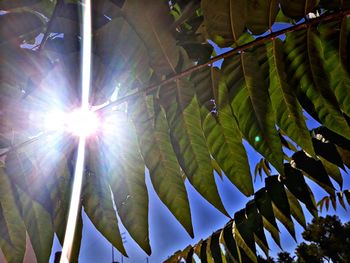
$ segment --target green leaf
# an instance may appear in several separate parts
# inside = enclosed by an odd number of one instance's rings
[[[73,170],[73,164],[66,160],[65,153],[71,161],[76,153],[76,144],[71,143],[71,145],[61,152],[56,151],[44,152],[47,154],[47,158],[52,158],[52,166],[44,167],[42,168],[44,173],[50,174],[51,178],[46,181],[46,185],[50,192],[52,203],[52,207],[51,216],[54,230],[61,245],[63,245],[65,238],[70,202],[72,191],[73,175],[71,171]],[[74,236],[70,254],[70,262],[78,262],[78,257],[79,257],[82,234],[82,229],[81,204],[78,209],[78,213],[76,223]],[[66,141],[62,143],[68,143]]]
[[[284,45],[287,56],[289,68],[289,76],[292,80],[291,84],[297,86],[296,93],[300,102],[305,109],[306,106],[310,108],[306,110],[312,115],[317,114],[317,116],[324,126],[349,139],[350,137],[350,129],[345,120],[340,110],[336,97],[330,87],[330,84],[324,64],[321,42],[319,37],[314,30],[309,28],[308,30],[299,32],[297,31],[287,34],[285,45]]]
[[[217,68],[210,67],[197,71],[191,75],[191,82],[194,84],[199,103],[201,107],[201,113],[203,129],[210,153],[215,159],[218,164],[232,183],[243,193],[247,196],[253,194],[253,187],[248,160],[245,150],[242,144],[242,137],[232,113],[230,106],[226,105],[220,109],[218,114],[215,104],[219,102],[219,97],[223,97],[226,90],[219,87],[220,73]]]
[[[341,23],[341,27],[339,43],[339,55],[341,62],[341,63],[348,73],[350,73],[350,57],[348,51],[350,43],[349,39],[350,33],[350,20],[348,16],[344,16]],[[350,3],[347,3],[347,8],[349,8],[350,7]]]
[[[248,1],[247,0],[248,12],[246,27],[254,34],[259,35],[270,29],[274,23],[279,9],[279,5],[278,0],[252,0]]]
[[[286,190],[286,192],[290,208],[291,215],[295,218],[298,223],[305,229],[306,227],[306,222],[304,213],[300,204],[298,200],[290,191]],[[316,214],[317,216],[317,213]]]
[[[340,169],[334,164],[329,162],[325,159],[321,157],[318,157],[322,163],[328,175],[337,182],[341,190],[343,186],[343,178],[341,174]]]
[[[254,199],[257,206],[262,217],[264,226],[271,234],[272,237],[278,246],[281,247],[280,241],[279,230],[278,226],[276,222],[273,210],[272,202],[270,197],[266,189],[267,188],[263,188],[261,189],[255,193]]]
[[[22,262],[24,255],[26,247],[26,230],[19,211],[17,206],[18,198],[15,193],[11,182],[3,167],[0,167],[0,247],[8,263],[15,263]]]
[[[289,17],[294,18],[301,18],[305,16],[309,13],[312,12],[319,2],[319,0],[295,0],[289,1],[291,0],[281,0],[281,7],[284,14]]]
[[[216,118],[209,112],[203,124],[204,132],[206,134],[207,142],[213,156],[223,170],[225,174],[229,179],[241,192],[247,196],[253,195],[253,186],[249,168],[248,158],[242,143],[242,138],[231,112],[231,111],[228,105],[225,109],[221,109],[219,118]]]
[[[272,202],[273,210],[275,216],[286,228],[290,234],[294,239],[296,239],[294,225],[291,217],[289,204],[285,189],[282,183],[278,181],[278,176],[277,176],[266,177],[265,182],[266,188]]]
[[[90,173],[85,177],[85,181],[86,180],[82,198],[83,198],[82,204],[85,212],[99,232],[115,247],[125,256],[127,256],[126,252],[124,248],[122,240],[118,226],[118,220],[113,205],[112,193],[106,180],[103,173],[99,173],[99,170],[95,171],[95,173]]]
[[[269,92],[273,109],[274,111],[277,125],[284,131],[284,133],[310,154],[314,156],[314,150],[312,144],[310,135],[306,125],[301,107],[294,93],[294,90],[290,84],[287,77],[283,49],[283,42],[279,39],[275,39],[265,47],[267,51],[269,70]]]
[[[342,23],[336,22],[324,24],[321,24],[318,29],[320,33],[320,38],[324,56],[324,67],[328,75],[329,81],[329,86],[332,90],[339,104],[340,109],[350,116],[350,94],[349,57],[347,53],[348,48],[344,42],[347,41],[349,28],[345,17]]]
[[[160,2],[156,0],[151,0],[146,2],[142,2],[135,0],[128,0],[125,1],[121,10],[123,17],[141,39],[145,45],[150,59],[149,62],[151,66],[155,71],[156,74],[161,77],[175,72],[180,58],[180,54],[179,49],[176,45],[176,41],[169,28],[173,21],[173,20],[169,12],[169,5],[165,2]]]
[[[53,170],[51,171],[53,180],[47,182],[48,187],[53,204],[53,210],[51,214],[54,230],[61,245],[63,245],[67,221],[70,202],[71,192],[72,186],[71,181],[72,175],[69,169],[67,159],[62,155],[54,161],[58,161],[54,166]],[[53,156],[48,155],[52,158]]]
[[[224,214],[228,215],[222,203],[216,187],[210,155],[208,149],[202,128],[199,103],[193,88],[189,82],[182,79],[176,81],[176,83],[167,86],[163,86],[160,91],[160,100],[161,104],[165,110],[170,130],[170,134],[173,146],[179,162],[189,181],[202,196]]]
[[[251,195],[253,192],[253,187],[247,155],[244,147],[242,143],[242,137],[232,113],[231,107],[227,104],[220,108],[217,118],[210,113],[208,113],[204,121],[204,133],[206,134],[207,142],[212,154],[223,170],[225,174],[238,189],[247,196]]]
[[[226,0],[218,1],[214,2],[209,0],[202,0],[201,4],[204,20],[209,38],[213,41],[220,47],[227,47],[232,45],[236,41],[237,41],[244,31],[247,17],[247,2],[244,0]]]
[[[125,91],[117,94],[119,96],[126,95],[141,85],[147,85],[151,74],[150,63],[150,55],[142,37],[137,30],[138,26],[131,23],[131,19],[134,23],[139,23],[139,19],[144,16],[140,15],[134,21],[133,18],[140,11],[139,6],[133,7],[135,1],[125,1],[125,6],[126,10],[119,8],[109,1],[104,1],[102,6],[98,4],[98,8],[102,8],[101,12],[108,15],[113,18],[110,22],[98,29],[93,40],[95,48],[95,52],[106,67],[106,70],[100,73],[94,82],[93,89],[101,91],[97,94],[92,93],[97,104],[103,103],[107,100],[106,95],[113,92],[118,84],[121,84],[121,89]],[[157,52],[162,52],[156,47],[151,47],[150,50]],[[140,27],[144,28],[144,24]]]
[[[43,174],[38,168],[33,165],[30,159],[26,157],[24,153],[19,153],[14,151],[10,151],[6,156],[6,172],[9,176],[14,184],[20,188],[24,192],[32,199],[42,205],[48,212],[52,213],[52,205],[50,196],[50,192],[43,180]]]
[[[34,201],[23,191],[17,186],[17,190],[19,195],[21,210],[22,217],[31,243],[35,253],[36,257],[38,263],[43,263],[48,262],[51,254],[51,250],[54,236],[54,232],[52,223],[51,216],[44,208],[44,207],[35,201]]]
[[[234,115],[237,119],[239,127],[244,136],[253,147],[259,152],[281,173],[283,173],[283,167],[282,162],[283,158],[282,147],[275,128],[275,123],[267,86],[262,75],[262,73],[256,58],[253,53],[245,52],[224,60],[222,67],[224,75],[224,82],[228,90],[228,96]],[[219,102],[219,109],[223,103]]]
[[[130,114],[135,125],[141,152],[146,165],[150,171],[150,175],[153,186],[160,199],[169,209],[177,219],[184,227],[191,237],[193,237],[193,230],[190,209],[186,190],[178,162],[174,150],[173,150],[169,133],[169,127],[162,109],[155,109],[156,106],[152,98],[142,97],[129,104]]]
[[[124,116],[123,125],[123,131],[115,137],[114,147],[109,147],[107,140],[105,143],[106,149],[110,148],[108,154],[113,158],[104,157],[104,159],[109,161],[109,175],[108,179],[114,198],[118,213],[123,224],[131,236],[137,243],[147,254],[151,254],[151,249],[149,244],[148,219],[148,197],[147,188],[145,182],[145,167],[140,153],[134,128],[130,122]]]

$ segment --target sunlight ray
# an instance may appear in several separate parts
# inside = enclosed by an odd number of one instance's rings
[[[61,263],[66,263],[70,261],[70,257],[73,245],[75,231],[78,212],[79,212],[80,200],[84,169],[85,148],[86,140],[86,135],[82,134],[79,139],[79,143],[75,170],[73,186],[68,217],[64,241],[62,250]],[[82,65],[82,92],[81,111],[89,111],[89,95],[91,71],[91,5],[90,0],[85,0],[83,3],[83,42]]]

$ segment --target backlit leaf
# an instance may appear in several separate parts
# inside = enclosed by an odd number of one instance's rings
[[[283,161],[282,147],[275,127],[275,123],[271,104],[268,93],[268,88],[264,80],[260,69],[254,54],[249,52],[245,52],[227,59],[223,63],[222,68],[224,75],[224,82],[227,88],[229,101],[234,115],[237,119],[239,127],[244,136],[253,147],[259,152],[281,173],[283,173],[282,159]]]
[[[3,167],[1,167],[0,170],[0,247],[6,258],[9,263],[15,263],[22,262],[24,256],[26,245],[26,230],[16,203],[17,201],[13,187]]]
[[[202,9],[207,31],[210,38],[212,40],[220,47],[226,47],[231,46],[234,42],[238,40],[244,30],[247,17],[247,1],[241,0],[228,0],[218,1],[214,2],[209,0],[202,0],[201,5]]]

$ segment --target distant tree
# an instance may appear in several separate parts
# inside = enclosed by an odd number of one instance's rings
[[[297,262],[303,263],[304,262],[318,262],[331,261],[335,263],[339,262],[340,263],[350,262],[350,222],[342,224],[338,217],[334,215],[335,216],[326,216],[325,218],[321,217],[313,219],[312,223],[308,225],[302,235],[305,240],[311,242],[307,245],[304,241],[296,248],[296,254],[298,258]]]
[[[269,257],[266,259],[263,257],[259,255],[257,257],[257,262],[260,263],[276,263],[276,260],[275,262],[274,258]]]
[[[350,262],[350,221],[344,224],[340,220],[337,216],[331,216],[327,215],[324,219],[324,217],[314,218],[311,224],[308,224],[302,235],[305,241],[308,241],[308,243],[303,242],[299,244],[295,251],[297,259],[293,256],[291,256],[289,252],[284,251],[279,253],[277,259],[269,257],[266,259],[258,255],[258,263],[314,263],[332,262],[335,263],[346,263]]]
[[[279,253],[278,254],[277,263],[293,263],[295,262],[294,257],[291,256],[289,252],[284,251]]]

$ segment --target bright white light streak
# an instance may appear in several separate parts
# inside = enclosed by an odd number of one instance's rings
[[[80,136],[79,141],[73,186],[68,218],[60,263],[69,263],[73,243],[76,224],[79,207],[82,184],[84,169],[85,148],[86,136]],[[91,5],[90,0],[85,0],[83,3],[83,43],[82,66],[82,100],[81,111],[89,111],[89,95],[91,71]]]
[[[68,263],[70,258],[74,236],[79,206],[83,178],[84,168],[85,146],[85,137],[81,137],[79,140],[79,143],[77,155],[76,165],[75,169],[73,186],[69,212],[66,229],[64,241],[62,251],[60,263]]]
[[[91,30],[92,26],[91,15],[91,5],[90,0],[85,0],[83,7],[83,39],[82,50],[83,54],[82,61],[82,88],[83,86],[82,93],[82,109],[84,110],[88,109],[89,105],[89,92],[91,72],[91,40],[92,34]]]

